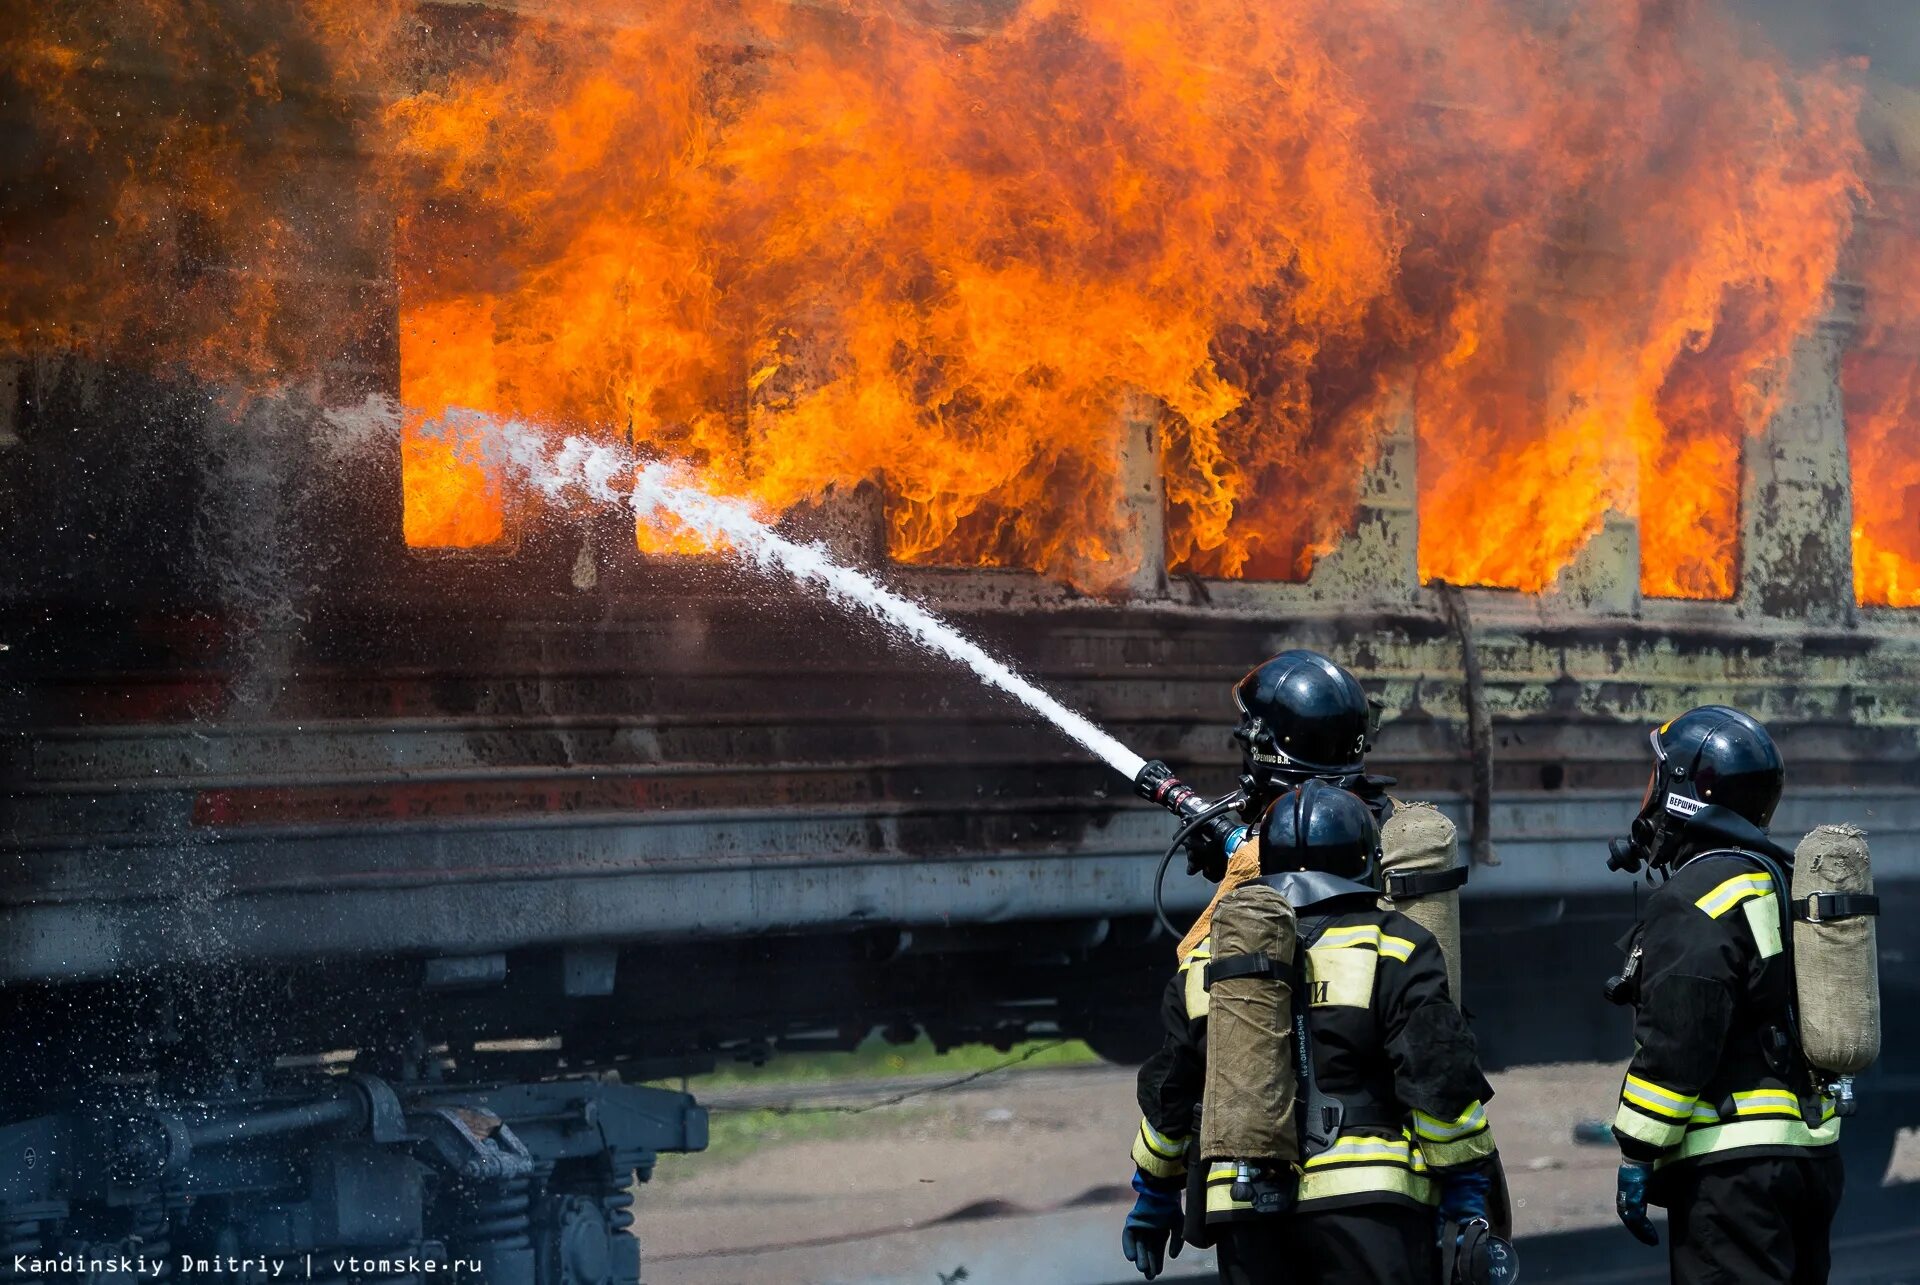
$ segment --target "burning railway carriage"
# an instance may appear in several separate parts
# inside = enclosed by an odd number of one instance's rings
[[[481,555],[410,550],[398,539],[400,488],[391,445],[343,458],[290,407],[262,408],[240,456],[183,387],[73,362],[23,367],[1,471],[13,516],[30,493],[57,510],[9,532],[7,874],[0,917],[12,1124],[0,1136],[0,1215],[16,1248],[157,1243],[311,1249],[439,1248],[548,1280],[577,1279],[624,1221],[624,1174],[703,1140],[700,1110],[681,1094],[629,1085],[775,1049],[846,1047],[878,1027],[948,1045],[1063,1032],[1125,1060],[1153,1039],[1151,996],[1172,961],[1152,916],[1152,876],[1168,822],[1041,724],[838,609],[717,559],[635,557],[621,523],[528,523],[515,546]],[[1780,832],[1847,818],[1870,830],[1886,909],[1880,939],[1889,1015],[1911,1013],[1920,905],[1920,621],[1851,603],[1843,439],[1818,375],[1839,351],[1831,329],[1804,345],[1798,396],[1748,450],[1741,596],[1721,604],[1641,599],[1631,522],[1613,522],[1548,595],[1418,585],[1414,568],[1414,445],[1396,437],[1371,473],[1354,534],[1301,585],[1143,577],[1123,600],[1088,599],[1031,574],[894,567],[887,570],[1137,748],[1225,786],[1233,771],[1226,691],[1248,662],[1289,644],[1321,647],[1354,667],[1388,707],[1376,762],[1454,813],[1477,864],[1466,900],[1468,1000],[1493,1063],[1617,1057],[1625,1034],[1596,987],[1636,896],[1603,862],[1644,781],[1647,724],[1707,698],[1753,708],[1776,730],[1794,774]],[[1915,1111],[1916,1030],[1897,1015],[1853,1142],[1880,1156]],[[881,559],[882,499],[864,488],[790,519],[853,558]],[[1168,903],[1193,908],[1205,890],[1175,873]],[[100,503],[102,475],[145,481]]]
[[[374,315],[370,332],[329,348],[314,392],[234,398],[231,385],[78,356],[0,361],[0,667],[7,785],[0,845],[0,1000],[6,1008],[0,1221],[10,1251],[339,1251],[479,1258],[495,1282],[637,1280],[626,1187],[664,1151],[699,1149],[705,1120],[686,1095],[642,1085],[720,1061],[924,1030],[941,1046],[1061,1032],[1124,1061],[1142,1052],[1171,945],[1154,927],[1152,878],[1169,823],[1044,726],[839,609],[716,557],[636,556],[632,521],[505,512],[477,549],[410,547],[418,443],[320,409],[408,392],[403,271],[382,236],[322,202],[305,213],[338,248],[324,273],[281,282],[313,317]],[[1920,612],[1855,605],[1847,440],[1837,383],[1857,296],[1842,286],[1833,315],[1802,340],[1766,432],[1744,444],[1731,599],[1686,602],[1643,593],[1640,523],[1616,514],[1542,594],[1423,583],[1415,407],[1396,408],[1343,539],[1299,583],[1201,577],[1172,564],[1164,443],[1143,401],[1121,437],[1125,583],[1093,596],[1029,572],[892,563],[893,501],[865,483],[793,510],[787,524],[936,605],[1142,753],[1165,758],[1195,783],[1231,781],[1229,683],[1285,645],[1316,646],[1354,668],[1388,710],[1375,763],[1453,812],[1476,867],[1466,895],[1466,991],[1491,1063],[1618,1057],[1625,1025],[1597,993],[1636,894],[1603,860],[1644,784],[1646,726],[1703,699],[1740,703],[1776,730],[1794,775],[1780,830],[1853,819],[1871,832],[1881,888],[1888,1048],[1849,1143],[1883,1160],[1896,1126],[1920,1120],[1920,1034],[1911,1023],[1920,926]],[[423,16],[489,48],[511,22],[492,7],[422,5]],[[357,167],[351,138],[301,137],[302,165]],[[221,277],[188,227],[179,236],[183,291]],[[1167,898],[1177,916],[1207,891],[1175,874]]]

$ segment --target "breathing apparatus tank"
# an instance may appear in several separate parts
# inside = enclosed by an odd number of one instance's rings
[[[1381,909],[1399,911],[1427,930],[1438,943],[1446,963],[1450,993],[1457,1004],[1461,1001],[1459,889],[1467,882],[1468,868],[1460,862],[1455,826],[1442,812],[1428,803],[1402,803],[1395,800],[1391,814],[1381,828]]]
[[[1851,1077],[1867,1068],[1878,1057],[1881,1036],[1875,924],[1879,903],[1874,895],[1868,847],[1863,831],[1850,825],[1822,825],[1807,835],[1796,848],[1792,882],[1792,955],[1802,1051],[1817,1077],[1829,1082],[1839,1100],[1839,1112],[1850,1115],[1853,1104]]]
[[[1208,1033],[1200,1140],[1200,1155],[1207,1161],[1235,1161],[1242,1167],[1238,1186],[1253,1190],[1255,1175],[1285,1173],[1299,1161],[1300,1145],[1295,1106],[1299,1080],[1296,1058],[1304,1044],[1296,1038],[1293,976],[1297,934],[1296,913],[1278,889],[1256,882],[1232,890],[1221,899],[1212,921],[1212,960],[1206,976]],[[1257,1188],[1272,1196],[1270,1208],[1255,1207],[1255,1213],[1276,1213],[1289,1187],[1263,1182]],[[1250,1199],[1248,1192],[1235,1190],[1236,1199]]]

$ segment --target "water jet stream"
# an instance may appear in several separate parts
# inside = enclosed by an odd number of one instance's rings
[[[834,560],[825,545],[789,540],[759,518],[746,502],[709,493],[671,464],[644,461],[621,447],[570,436],[555,450],[544,435],[521,423],[488,419],[483,430],[503,461],[553,501],[578,491],[597,503],[628,502],[640,520],[657,523],[666,517],[751,564],[820,588],[837,603],[865,612],[918,646],[962,664],[987,684],[1009,694],[1133,783],[1147,765],[1145,760],[1079,713],[1071,709],[919,603]],[[632,487],[624,491],[619,483],[631,477]],[[463,421],[463,432],[475,426]]]

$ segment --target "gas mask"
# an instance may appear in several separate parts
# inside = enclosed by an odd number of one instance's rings
[[[1653,802],[1660,793],[1658,787],[1659,771],[1657,767],[1650,774],[1645,794],[1638,812],[1630,824],[1628,837],[1613,839],[1609,845],[1608,866],[1609,870],[1638,873],[1644,865],[1655,864],[1662,828],[1662,809]]]
[[[1658,728],[1648,735],[1655,759],[1638,812],[1630,824],[1628,837],[1613,839],[1609,845],[1608,869],[1637,874],[1643,866],[1660,867],[1670,858],[1667,801],[1669,796],[1671,770],[1667,754],[1661,743],[1660,732]]]

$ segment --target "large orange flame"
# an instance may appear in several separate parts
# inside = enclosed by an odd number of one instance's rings
[[[884,9],[771,0],[587,0],[520,10],[383,0],[148,0],[141,6],[22,0],[24,19],[3,36],[8,75],[35,104],[27,184],[9,184],[0,275],[0,348],[80,343],[122,358],[152,354],[246,386],[308,378],[348,354],[392,297],[340,281],[396,283],[408,543],[468,548],[508,539],[519,507],[454,413],[464,408],[622,436],[776,512],[837,485],[879,480],[897,559],[1035,568],[1097,589],[1126,579],[1143,553],[1135,527],[1144,480],[1158,478],[1172,570],[1297,579],[1345,534],[1389,407],[1411,392],[1418,430],[1422,575],[1533,590],[1549,587],[1613,510],[1638,519],[1645,593],[1714,598],[1734,590],[1741,443],[1768,418],[1786,356],[1819,315],[1864,186],[1854,70],[1793,66],[1715,0],[1469,0],[1438,6],[1391,0],[907,0]],[[1904,409],[1880,394],[1855,431],[1857,459],[1911,437]],[[1861,502],[1863,565],[1897,545],[1899,499]],[[129,67],[158,67],[180,83],[160,96]],[[1158,416],[1150,444],[1128,426],[1142,404]]]
[[[1297,576],[1340,535],[1373,445],[1375,397],[1393,380],[1416,389],[1421,441],[1422,573],[1433,578],[1542,589],[1616,508],[1640,516],[1646,592],[1722,598],[1733,590],[1740,438],[1765,419],[1764,382],[1819,311],[1859,190],[1850,87],[1837,75],[1797,76],[1704,6],[1619,0],[1540,26],[1495,0],[1423,12],[1397,3],[1048,0],[970,30],[776,4],[682,3],[600,7],[595,25],[524,24],[504,52],[395,107],[416,205],[457,205],[486,232],[431,245],[432,308],[446,291],[496,312],[493,364],[516,412],[608,427],[701,464],[709,483],[784,507],[834,481],[885,479],[896,558],[1033,566],[1091,583],[1126,573],[1120,398],[1137,389],[1161,404],[1171,565],[1211,574]]]
[[[1920,195],[1889,186],[1880,193],[1880,209],[1866,232],[1861,276],[1866,288],[1862,330],[1843,367],[1843,390],[1852,476],[1854,578],[1857,599],[1863,604],[1920,607],[1920,433],[1920,268]]]

